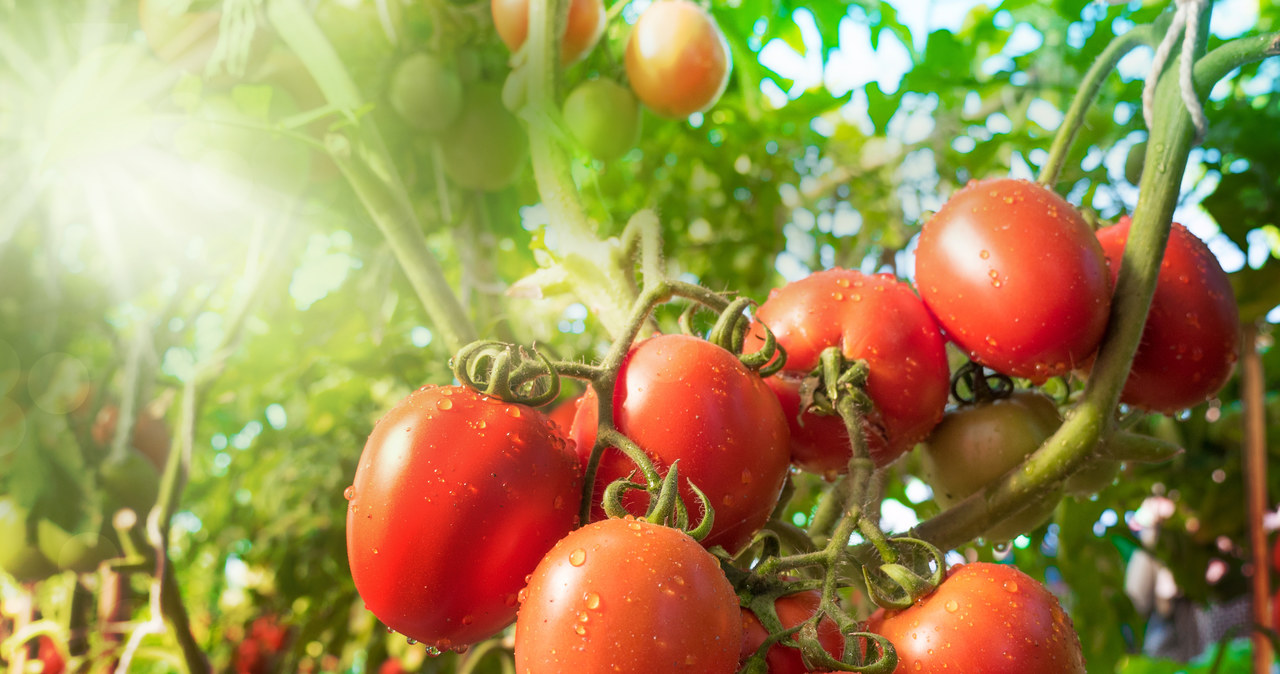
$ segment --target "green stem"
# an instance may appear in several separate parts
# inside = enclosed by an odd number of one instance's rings
[[[1082,397],[1055,434],[1017,470],[918,527],[917,536],[946,550],[971,539],[1000,520],[1001,515],[1021,510],[1044,496],[1046,485],[1057,483],[1076,470],[1112,431],[1114,411],[1140,338],[1155,285],[1194,132],[1189,114],[1181,103],[1176,60],[1166,71],[1157,90],[1158,121],[1149,142],[1139,198],[1116,287],[1108,331]],[[1236,68],[1280,53],[1280,32],[1233,40],[1200,59],[1193,70],[1197,91],[1204,92]]]
[[[1154,24],[1139,26],[1113,40],[1103,51],[1087,72],[1070,107],[1058,129],[1049,151],[1049,155],[1037,182],[1051,188],[1057,182],[1074,140],[1086,121],[1086,113],[1096,99],[1108,75],[1114,70],[1121,59],[1136,47],[1150,44],[1162,33],[1170,20],[1163,15],[1161,19]]]

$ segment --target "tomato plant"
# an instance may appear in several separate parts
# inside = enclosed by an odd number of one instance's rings
[[[515,617],[517,592],[542,555],[575,524],[581,481],[577,461],[563,436],[540,411],[481,395],[467,388],[428,386],[411,393],[377,423],[361,456],[350,495],[347,519],[347,548],[353,579],[366,605],[387,627],[441,649],[468,645],[495,633]]]
[[[776,400],[763,381],[726,350],[704,340],[684,335],[661,335],[639,343],[630,350],[619,371],[613,397],[614,423],[617,429],[636,442],[662,471],[678,459],[682,500],[696,512],[697,500],[688,482],[696,484],[708,497],[715,513],[712,533],[702,542],[708,546],[721,545],[732,552],[742,548],[766,521],[777,500],[788,468],[787,425]],[[598,405],[594,392],[588,392],[575,418],[572,432],[582,464],[586,465],[597,435]],[[608,483],[631,474],[635,466],[619,451],[610,447],[602,454],[596,479],[592,520],[604,518],[599,499]],[[635,491],[624,500],[630,513],[643,514],[646,503]]]
[[[171,444],[172,434],[163,417],[145,408],[137,415],[133,426],[130,445],[137,450],[158,470],[162,470],[167,459]],[[100,410],[91,428],[91,436],[98,445],[108,447],[114,440],[120,409],[114,404],[106,404]]]
[[[921,302],[907,285],[886,274],[868,275],[855,270],[835,269],[822,271],[773,291],[757,312],[757,320],[770,328],[788,355],[784,370],[766,380],[780,401],[790,426],[792,461],[801,468],[829,476],[844,472],[852,452],[843,421],[837,416],[822,416],[800,410],[802,381],[818,364],[823,349],[837,346],[847,360],[864,360],[868,367],[866,390],[876,409],[864,419],[864,432],[871,456],[879,466],[887,464],[925,437],[942,417],[949,390],[949,371],[944,341],[937,326]],[[757,328],[750,344],[759,345],[763,337]]]
[[[560,674],[566,672],[689,672],[730,674],[736,670],[743,633],[737,598],[715,558],[684,532],[628,517],[595,522],[572,532],[547,553],[534,571],[523,594],[516,626],[515,647],[516,670],[524,674]]]
[[[45,578],[54,572],[55,568],[39,550],[34,529],[29,521],[29,514],[11,495],[0,496],[0,539],[7,542],[0,549],[0,569],[22,582],[29,582]]]
[[[594,48],[604,30],[606,22],[606,11],[602,0],[571,0],[568,17],[561,43],[561,65],[568,65],[579,61]],[[528,32],[529,0],[491,0],[491,8],[494,24],[501,39],[513,53],[524,45]]]
[[[868,629],[890,639],[899,657],[895,674],[938,674],[958,672],[982,672],[986,674],[1022,674],[1028,672],[1052,672],[1056,674],[1084,674],[1085,668],[1080,644],[1070,620],[1053,595],[1045,587],[1015,567],[988,563],[973,563],[953,567],[945,580],[935,591],[906,610],[878,610],[868,621]]]
[[[698,5],[688,0],[664,0],[652,4],[643,12],[633,28],[625,53],[626,72],[631,86],[640,100],[658,115],[678,119],[706,110],[716,103],[727,86],[732,59],[724,34],[712,16]]]
[[[1171,413],[1197,405],[1217,393],[1229,378],[1238,356],[1240,327],[1237,304],[1229,279],[1216,258],[1203,242],[1179,223],[1173,223],[1160,268],[1156,287],[1139,346],[1121,396],[1121,401],[1148,410]],[[1131,223],[1126,218],[1117,224],[1096,232],[1109,262],[1113,280],[1118,274]]]
[[[774,605],[783,628],[790,629],[813,617],[819,607],[821,595],[816,589],[778,597]],[[803,663],[800,649],[774,643],[767,651],[766,658],[769,674],[803,674],[810,671]],[[745,662],[767,639],[768,633],[754,613],[743,607],[742,612],[743,638],[741,661]],[[836,659],[843,655],[843,637],[835,623],[827,616],[818,622],[818,639],[828,653]],[[797,640],[799,636],[793,635],[792,640]]]
[[[948,508],[996,480],[1018,466],[1056,430],[1061,423],[1055,403],[1043,394],[1025,390],[1013,392],[1009,397],[987,402],[961,406],[949,412],[921,447],[925,481],[932,487],[934,500],[943,508]],[[1009,517],[984,534],[992,541],[1006,541],[1037,526],[1050,516],[1059,498],[1050,498]]]
[[[636,145],[640,131],[640,113],[637,101],[630,90],[609,79],[594,79],[585,82],[574,88],[565,99],[563,110],[565,123],[578,141],[592,156],[603,161],[610,161],[620,157]]]
[[[1073,206],[1047,188],[1023,180],[975,181],[953,195],[923,227],[916,253],[916,281],[922,298],[945,331],[948,338],[980,363],[1005,374],[1040,382],[1078,367],[1096,351],[1107,324],[1111,292],[1105,257],[1090,228]]]
[[[187,11],[191,3],[180,0],[138,0],[139,22],[148,43],[158,56],[167,62],[175,64],[192,71],[200,71],[212,55],[218,40],[221,12],[210,10]]]
[[[457,118],[462,104],[462,83],[457,72],[439,58],[431,54],[420,52],[409,56],[399,63],[391,79],[387,96],[394,110],[411,125],[431,133],[442,131]]]
[[[503,103],[500,90],[492,85],[478,84],[465,91],[460,113],[452,124],[440,137],[440,146],[443,153],[445,174],[460,187],[491,191],[500,189],[511,183],[522,169],[528,156],[528,140],[521,122],[507,110]]]

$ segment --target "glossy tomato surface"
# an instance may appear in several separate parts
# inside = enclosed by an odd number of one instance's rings
[[[347,518],[348,556],[355,584],[368,609],[393,630],[441,649],[467,645],[488,637],[515,618],[517,593],[544,553],[575,526],[582,482],[577,461],[565,439],[542,413],[520,405],[506,403],[462,387],[427,386],[409,395],[377,423],[362,453],[352,488]]]
[[[833,269],[819,272],[775,290],[755,314],[758,321],[768,326],[788,355],[784,371],[766,380],[780,401],[790,425],[792,462],[806,470],[830,476],[846,471],[851,450],[844,424],[838,416],[820,416],[809,413],[799,416],[802,380],[818,365],[822,351],[835,345],[848,360],[865,360],[870,369],[866,389],[877,410],[863,424],[869,449],[877,465],[886,465],[926,436],[942,417],[949,393],[949,372],[944,340],[936,323],[908,285],[887,274],[867,275],[855,270]],[[747,350],[759,349],[764,334],[755,327]]]
[[[626,72],[632,88],[643,103],[660,116],[676,119],[682,119],[696,112],[702,112],[714,105],[726,88],[732,61],[726,38],[714,18],[698,5],[688,0],[664,0],[650,5],[637,20],[628,42],[625,55]]]
[[[783,628],[790,629],[812,618],[819,608],[821,596],[817,589],[781,596],[775,601],[774,606]],[[803,674],[811,671],[804,665],[800,649],[774,643],[767,651],[766,658],[769,674]],[[768,633],[754,613],[743,607],[742,612],[743,640],[740,661],[743,663],[758,650],[768,637]],[[843,656],[843,636],[835,622],[825,616],[818,624],[818,639],[828,654],[837,659]],[[798,643],[798,635],[792,635],[791,640]]]
[[[778,498],[788,469],[788,428],[777,401],[763,381],[726,350],[701,339],[683,335],[660,335],[633,346],[620,369],[613,399],[615,427],[642,447],[663,475],[674,460],[679,460],[680,496],[695,514],[698,502],[688,483],[692,481],[707,495],[714,510],[714,527],[703,543],[707,548],[718,544],[735,553],[764,525]],[[572,435],[584,468],[595,441],[599,406],[594,393],[588,393],[575,419]],[[602,456],[596,481],[592,520],[604,518],[599,499],[608,483],[631,474],[635,466],[620,452],[609,447]],[[623,500],[632,514],[642,515],[648,500],[635,491]]]
[[[1173,223],[1157,280],[1157,285],[1140,343],[1120,401],[1148,410],[1171,413],[1197,405],[1217,393],[1229,378],[1237,358],[1240,339],[1238,309],[1230,281],[1216,258],[1204,243],[1181,224]],[[1128,217],[1119,223],[1098,231],[1097,235],[1109,262],[1113,281],[1117,277],[1130,227]]]
[[[563,65],[569,65],[581,59],[594,48],[604,30],[606,22],[606,11],[602,0],[570,0],[569,13],[565,30],[561,43],[561,61]],[[529,0],[491,0],[491,12],[499,36],[513,53],[524,45],[528,33]]]
[[[1112,290],[1104,256],[1091,229],[1073,206],[1049,189],[1027,181],[1006,179],[973,182],[953,195],[923,227],[916,253],[916,282],[922,298],[952,341],[978,362],[1000,372],[1038,382],[1070,371],[1095,353],[1107,324]]]
[[[903,611],[878,610],[868,621],[868,630],[888,638],[893,643],[899,659],[895,674],[1082,674],[1086,672],[1080,644],[1070,619],[1047,588],[1013,566],[978,562],[951,568],[948,578],[933,593]]]
[[[558,543],[537,565],[522,596],[515,636],[515,669],[522,674],[558,674],[606,672],[649,674],[660,672],[692,672],[700,674],[731,674],[737,669],[742,633],[737,597],[715,559],[688,535],[674,529],[628,518],[603,520],[576,530]]]
[[[1017,467],[1051,435],[1056,431],[1061,422],[1055,403],[1042,393],[1023,390],[993,402],[965,405],[948,412],[942,421],[921,447],[924,479],[932,487],[934,500],[945,510]],[[1012,515],[985,532],[984,536],[993,541],[1006,541],[1043,523],[1052,513],[1059,499],[1051,498]]]

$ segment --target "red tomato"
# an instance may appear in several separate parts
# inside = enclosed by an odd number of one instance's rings
[[[619,672],[641,674],[661,672],[735,673],[742,637],[737,596],[714,558],[689,536],[677,530],[630,518],[599,521],[574,531],[554,546],[537,566],[523,595],[515,632],[515,665],[520,674],[563,674],[573,672]]]
[[[573,421],[582,402],[585,397],[585,394],[574,397],[558,405],[548,413],[548,417],[567,433],[573,427]]]
[[[516,594],[542,555],[575,526],[582,481],[577,461],[563,436],[542,413],[521,405],[506,403],[462,387],[427,386],[409,395],[377,423],[363,451],[351,490],[347,522],[347,548],[353,579],[368,609],[390,628],[440,649],[464,646],[486,638],[510,623],[516,613]]]
[[[832,477],[845,471],[852,452],[844,425],[838,416],[799,415],[801,381],[818,365],[821,352],[831,346],[839,347],[846,358],[865,360],[869,367],[867,391],[877,410],[864,421],[864,432],[872,458],[883,467],[925,437],[942,417],[949,393],[949,371],[944,341],[934,320],[907,285],[886,274],[866,275],[856,270],[834,269],[817,273],[772,291],[768,300],[757,309],[756,318],[770,328],[787,354],[785,370],[766,380],[778,398],[790,424],[792,461],[800,468]],[[758,349],[764,334],[756,327],[748,343],[748,350]]]
[[[973,182],[955,194],[923,227],[916,253],[916,280],[921,296],[951,340],[976,361],[1005,374],[1041,382],[1050,377],[1066,373],[1090,357],[1097,348],[1107,324],[1111,292],[1105,257],[1092,231],[1073,206],[1047,188],[1027,181],[1006,179]]]
[[[1013,566],[979,562],[953,567],[944,582],[934,592],[907,609],[896,611],[877,610],[869,619],[867,629],[891,640],[899,657],[895,674],[954,674],[958,672],[980,672],[984,674],[1082,674],[1086,672],[1080,644],[1070,620],[1055,598],[1045,587]]]
[[[640,100],[657,114],[668,118],[682,119],[696,112],[702,112],[714,105],[726,88],[732,61],[727,41],[714,18],[698,5],[688,0],[665,0],[652,3],[641,15],[631,32],[625,55],[625,66],[630,85]]]
[[[1050,398],[1036,391],[1020,390],[1005,398],[989,402],[962,406],[950,411],[921,447],[924,479],[932,487],[934,499],[943,509],[949,508],[1023,463],[1062,423],[1056,406]],[[1014,513],[982,534],[991,541],[1007,541],[1038,526],[1050,517],[1059,499],[1049,498],[1032,507]]]
[[[602,0],[571,0],[567,22],[561,44],[561,65],[569,65],[581,59],[594,48],[603,32],[606,22],[606,11]],[[528,22],[529,0],[491,0],[491,12],[499,36],[513,53],[524,45],[528,32]]]
[[[712,533],[702,542],[706,546],[722,545],[729,551],[739,551],[765,523],[778,498],[788,467],[788,427],[775,398],[756,373],[749,370],[731,353],[704,340],[684,335],[661,335],[634,345],[621,366],[614,392],[614,426],[646,451],[660,471],[679,459],[680,496],[696,517],[698,500],[687,483],[691,480],[707,495],[715,512]],[[572,433],[582,465],[586,465],[597,434],[598,404],[594,392],[588,392],[575,419]],[[609,448],[602,455],[596,479],[592,521],[605,517],[599,500],[608,483],[631,474],[635,467],[621,452]],[[629,511],[639,516],[647,503],[643,494],[631,492],[625,501]]]
[[[1157,280],[1157,285],[1139,346],[1120,401],[1148,410],[1170,413],[1197,405],[1215,394],[1228,381],[1237,358],[1240,339],[1238,309],[1229,279],[1208,247],[1181,224],[1173,223]],[[1117,224],[1097,231],[1097,236],[1108,259],[1113,282],[1118,275],[1123,251],[1131,224],[1126,216]]]
[[[38,642],[37,659],[42,662],[43,667],[41,674],[63,674],[66,670],[66,664],[62,652],[51,638],[47,636],[40,636]]]
[[[779,597],[774,606],[783,627],[788,629],[803,623],[814,615],[820,606],[821,594],[816,589]],[[767,652],[766,659],[769,674],[802,674],[811,671],[804,666],[800,650],[775,643]],[[740,657],[740,664],[745,662],[767,639],[768,634],[754,613],[743,607],[741,611],[744,637]],[[835,622],[825,616],[818,624],[818,639],[829,655],[838,660],[843,654],[843,636]],[[798,641],[798,635],[793,635],[792,639]]]

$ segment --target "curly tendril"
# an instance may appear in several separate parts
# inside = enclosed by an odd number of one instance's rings
[[[973,361],[969,361],[959,368],[952,378],[950,388],[951,394],[956,401],[963,405],[984,403],[1005,398],[1012,394],[1014,387],[1012,379],[1007,375],[993,371],[988,374],[984,367]],[[967,388],[968,393],[962,393],[961,384]]]
[[[482,340],[470,343],[458,351],[452,362],[454,376],[464,385],[485,394],[505,401],[537,407],[555,400],[559,395],[561,387],[560,375],[549,359],[534,347],[533,354],[538,360],[533,360],[523,347],[492,340]]]

